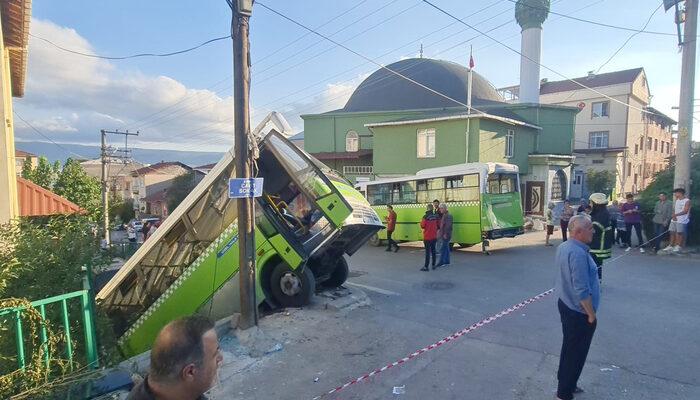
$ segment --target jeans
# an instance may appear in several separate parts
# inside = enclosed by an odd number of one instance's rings
[[[424,268],[427,269],[432,257],[432,263],[429,265],[436,266],[436,239],[431,240],[424,240],[425,252],[425,259]]]
[[[398,246],[397,244],[392,238],[393,231],[387,231],[387,241],[388,245],[387,250],[391,250],[393,248],[391,247],[398,248]]]
[[[560,225],[562,232],[562,236],[563,242],[567,241],[567,232],[569,221],[567,220],[560,220]]]
[[[440,257],[439,264],[441,265],[450,264],[450,239],[442,239],[441,242],[440,253]]]
[[[638,246],[643,248],[643,241],[641,229],[641,224],[642,223],[639,222],[635,223],[625,223],[627,232],[626,235],[626,243],[628,247],[631,247],[632,237],[632,229],[633,227],[635,231],[639,242]]]
[[[662,239],[666,236],[665,231],[667,230],[667,226],[663,224],[654,223],[654,249],[657,253],[660,250],[661,244]]]
[[[570,309],[559,299],[558,306],[562,324],[563,339],[558,372],[557,375],[558,380],[557,397],[563,400],[571,400],[586,359],[597,324],[597,319],[592,324],[588,323],[587,315]]]

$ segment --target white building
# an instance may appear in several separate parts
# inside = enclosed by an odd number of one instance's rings
[[[585,89],[571,80],[553,81],[542,80],[540,87],[540,103],[579,107],[581,111],[576,118],[574,153],[576,157],[570,191],[570,197],[585,197],[589,194],[586,185],[586,172],[606,170],[614,174],[615,181],[613,191],[614,197],[622,197],[627,193],[636,193],[646,187],[655,173],[669,167],[669,157],[675,154],[675,142],[672,136],[672,125],[677,122],[650,106],[651,94],[643,67],[633,69],[600,74],[591,74],[573,80],[595,90]],[[508,100],[515,101],[519,98],[519,86],[499,89]]]

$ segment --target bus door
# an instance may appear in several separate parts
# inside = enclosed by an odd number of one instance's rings
[[[263,202],[267,203],[268,211],[273,211],[277,216],[278,221],[282,221],[286,232],[302,248],[298,249],[307,255],[312,254],[319,246],[331,238],[351,212],[351,208],[336,188],[322,172],[302,151],[275,132],[271,132],[264,140],[259,161],[260,175],[265,177]]]

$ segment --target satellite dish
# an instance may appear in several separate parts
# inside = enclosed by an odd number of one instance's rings
[[[291,137],[294,133],[293,129],[281,113],[274,111],[272,111],[260,122],[252,132],[255,137],[264,137],[273,129],[287,138]]]

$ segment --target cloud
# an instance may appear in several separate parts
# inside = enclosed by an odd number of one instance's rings
[[[47,134],[56,142],[90,144],[99,143],[99,129],[142,129],[137,145],[184,150],[223,150],[230,144],[233,119],[232,99],[209,90],[189,88],[175,79],[165,76],[150,76],[137,71],[124,69],[108,60],[79,56],[58,49],[38,39],[31,38],[29,45],[29,61],[25,97],[15,100],[16,110],[35,127]],[[60,26],[50,21],[34,18],[31,22],[31,33],[50,40],[66,48],[86,53],[96,53],[90,42],[73,29]],[[15,129],[19,140],[38,140],[36,135],[19,120]]]

